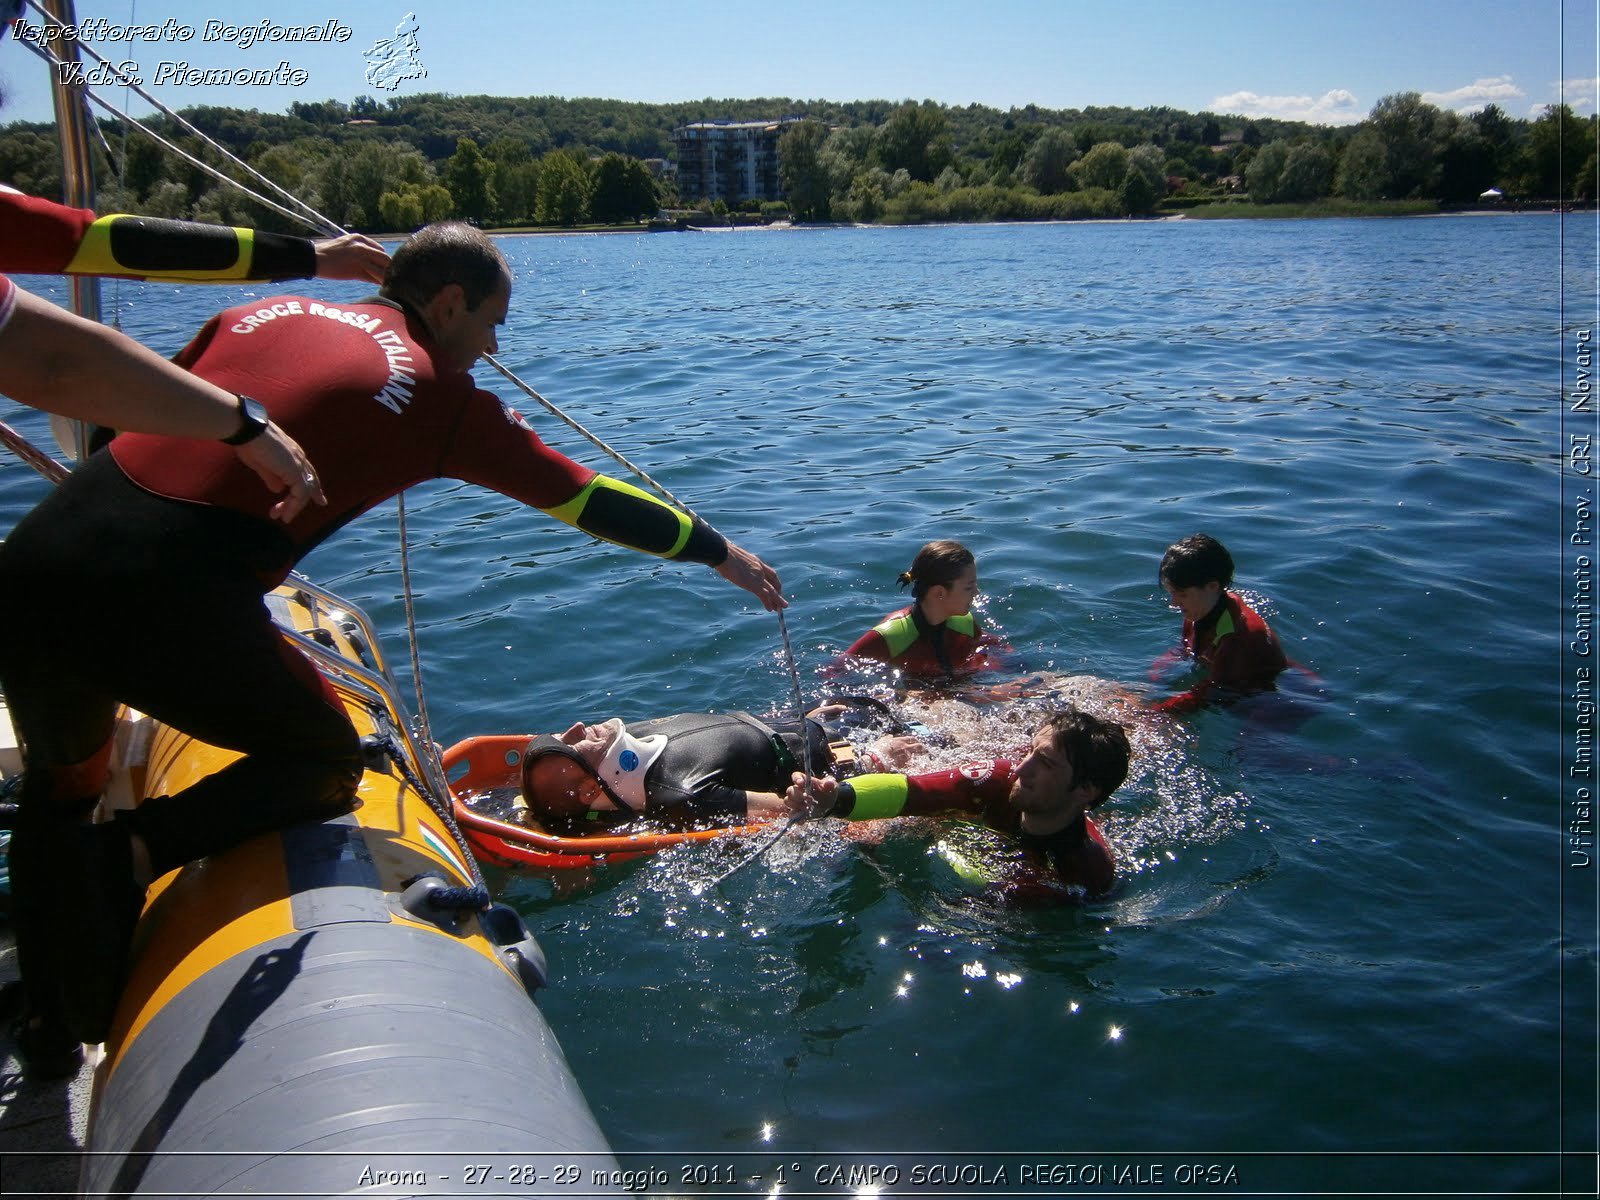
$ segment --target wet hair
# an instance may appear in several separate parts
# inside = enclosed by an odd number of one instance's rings
[[[1204,533],[1195,533],[1170,546],[1162,558],[1157,578],[1176,589],[1202,586],[1213,581],[1226,588],[1233,582],[1235,564],[1227,549],[1216,539]]]
[[[920,601],[929,589],[936,586],[948,587],[961,577],[969,567],[975,567],[975,559],[971,551],[958,542],[947,540],[938,540],[926,544],[918,552],[910,568],[898,576],[900,587],[911,586],[913,599]]]
[[[1097,807],[1126,780],[1132,751],[1126,733],[1121,725],[1075,709],[1068,709],[1049,718],[1043,728],[1050,732],[1053,746],[1060,751],[1073,770],[1074,784],[1089,783],[1097,789],[1098,794],[1091,807]]]
[[[418,310],[426,306],[446,285],[461,285],[468,310],[474,310],[500,286],[502,278],[510,278],[510,269],[496,245],[480,230],[461,222],[443,222],[424,226],[395,251],[390,262],[379,294]]]

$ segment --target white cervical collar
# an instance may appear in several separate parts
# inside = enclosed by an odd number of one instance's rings
[[[619,731],[612,739],[597,769],[598,777],[635,813],[642,813],[646,807],[645,775],[667,744],[667,737],[660,734],[642,738],[635,737],[619,722]]]

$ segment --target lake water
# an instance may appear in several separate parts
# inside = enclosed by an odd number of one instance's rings
[[[541,1001],[609,1138],[632,1162],[795,1163],[784,1193],[850,1191],[834,1167],[898,1168],[891,1194],[991,1195],[1028,1190],[1027,1164],[1055,1164],[1055,1192],[1205,1190],[1246,1194],[1594,1192],[1596,872],[1568,836],[1588,821],[1578,759],[1593,711],[1581,657],[1592,609],[1574,536],[1588,485],[1568,460],[1596,419],[1563,411],[1596,297],[1593,219],[1532,216],[1362,221],[1098,224],[506,238],[518,285],[501,359],[782,573],[803,680],[902,599],[892,582],[926,539],[956,537],[978,554],[987,616],[1037,669],[1102,675],[1136,684],[1179,631],[1154,577],[1164,547],[1199,529],[1228,543],[1244,589],[1319,683],[1301,685],[1301,721],[1264,725],[1237,711],[1206,712],[1148,736],[1132,780],[1103,810],[1125,877],[1112,899],[1075,910],[1020,913],[976,901],[918,836],[862,848],[824,823],[791,831],[761,862],[706,888],[751,847],[696,847],[569,881],[492,874],[542,939],[554,976]],[[416,489],[409,504],[424,675],[436,739],[564,727],[574,719],[783,705],[788,688],[776,621],[712,574],[615,551],[480,489],[444,482]],[[304,569],[369,611],[408,681],[393,505],[320,547]],[[130,332],[173,352],[212,310],[251,292],[120,284],[105,291]],[[26,467],[0,469],[0,522],[9,527],[42,490]],[[554,445],[605,470],[599,455],[546,416],[519,404]]]

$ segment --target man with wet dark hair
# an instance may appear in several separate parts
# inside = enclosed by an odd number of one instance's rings
[[[1126,780],[1132,751],[1124,729],[1115,723],[1072,708],[1052,716],[1034,733],[1029,751],[1019,762],[999,759],[918,775],[882,773],[841,780],[812,778],[810,790],[821,813],[856,821],[914,815],[978,819],[991,828],[1010,835],[1020,855],[994,883],[1005,893],[1022,898],[1099,896],[1111,890],[1115,882],[1115,857],[1090,814]],[[809,811],[803,775],[796,774],[785,798],[794,811]]]

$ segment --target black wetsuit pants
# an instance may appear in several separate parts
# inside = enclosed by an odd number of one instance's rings
[[[72,766],[93,758],[110,738],[119,701],[217,747],[240,751],[244,758],[174,794],[149,798],[128,821],[145,840],[157,875],[292,823],[348,811],[360,773],[360,741],[327,684],[272,625],[263,600],[262,573],[286,556],[285,537],[262,521],[224,510],[154,496],[129,481],[106,452],[101,450],[33,510],[0,545],[0,681],[25,752],[26,772],[12,849],[13,905],[23,972],[40,953],[28,944],[48,935],[48,914],[37,901],[50,891],[34,885],[53,868],[32,851],[42,823],[84,819],[96,794],[71,794]]]

